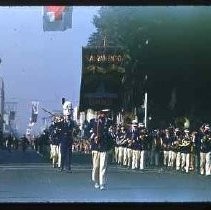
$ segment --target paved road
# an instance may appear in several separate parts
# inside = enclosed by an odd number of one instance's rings
[[[29,150],[24,153],[20,151],[14,151],[11,153],[0,149],[0,203],[23,202],[48,202],[52,203],[81,202],[85,203],[88,202],[147,202],[192,202],[211,201],[211,177],[206,177],[195,174],[184,174],[173,171],[162,171],[155,169],[150,169],[143,171],[134,171],[112,165],[108,167],[108,187],[104,192],[94,188],[91,179],[91,164],[90,160],[84,161],[83,156],[75,155],[73,165],[73,173],[60,172],[52,167],[49,162],[41,157],[33,150]],[[82,161],[80,165],[80,158]]]

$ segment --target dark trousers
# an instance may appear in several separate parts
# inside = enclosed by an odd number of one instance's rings
[[[68,170],[71,170],[71,166],[72,154],[72,149],[70,145],[65,143],[63,145],[62,142],[60,146],[61,158],[61,169],[65,169],[64,168]]]
[[[195,152],[195,171],[198,173],[200,173],[200,151],[199,150]]]

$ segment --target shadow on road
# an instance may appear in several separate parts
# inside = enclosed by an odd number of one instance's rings
[[[28,148],[24,153],[22,150],[13,150],[10,152],[6,150],[2,149],[0,151],[0,164],[24,164],[43,163],[47,163],[48,161],[43,158],[43,157],[36,153],[36,151],[31,149],[32,148]]]

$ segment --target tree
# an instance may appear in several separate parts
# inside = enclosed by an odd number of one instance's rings
[[[211,115],[211,100],[209,100],[211,93],[207,91],[211,84],[210,59],[211,61],[211,36],[209,36],[211,29],[211,25],[206,22],[211,18],[210,8],[197,7],[134,7],[114,6],[110,7],[106,6],[101,8],[98,15],[94,17],[93,22],[98,32],[91,34],[88,45],[102,45],[102,39],[106,36],[108,41],[107,45],[122,46],[130,57],[130,60],[125,71],[124,86],[125,98],[130,98],[130,102],[124,104],[130,108],[138,106],[143,99],[143,86],[144,76],[147,74],[150,79],[148,86],[150,110],[152,115],[156,115],[157,119],[165,118],[172,118],[192,115],[193,117],[206,116],[208,120]],[[175,95],[176,101],[172,110],[169,106],[172,96],[172,92],[176,89]]]

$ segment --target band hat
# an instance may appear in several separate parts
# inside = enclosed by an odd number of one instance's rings
[[[138,126],[140,127],[144,127],[145,125],[143,123],[139,123]]]
[[[208,123],[206,126],[205,124],[205,129],[210,129],[210,127]]]
[[[138,123],[137,120],[132,120],[132,124],[137,124]]]
[[[184,130],[185,133],[189,133],[189,130],[187,129]]]

